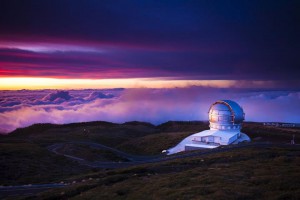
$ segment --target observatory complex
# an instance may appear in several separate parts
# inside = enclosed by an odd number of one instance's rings
[[[240,132],[244,118],[245,118],[245,114],[241,106],[235,102],[230,100],[219,100],[212,104],[209,109],[209,124],[210,130],[206,130],[198,133],[193,134],[182,140],[179,144],[174,147],[167,150],[168,155],[176,153],[183,151],[193,150],[201,148],[215,148],[222,145],[236,144],[245,141],[250,141],[250,138],[245,134]]]

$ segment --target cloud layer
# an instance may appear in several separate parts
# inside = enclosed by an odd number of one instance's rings
[[[182,77],[186,79],[219,80],[299,80],[300,64],[299,56],[300,48],[299,29],[300,5],[299,0],[259,1],[186,1],[182,0],[174,1],[142,1],[138,0],[126,1],[86,1],[74,0],[70,3],[58,0],[30,0],[16,3],[10,0],[2,0],[0,10],[0,76],[14,76],[68,78],[105,78]]]
[[[61,124],[66,123],[101,120],[121,123],[134,120],[151,122],[157,124],[170,120],[207,120],[207,112],[210,104],[219,99],[231,99],[237,101],[244,108],[246,115],[246,120],[251,121],[269,121],[292,122],[300,122],[299,112],[300,108],[300,91],[271,91],[253,92],[245,90],[220,89],[200,87],[191,87],[189,88],[159,89],[145,89],[87,90],[55,91],[51,90],[35,91],[23,90],[25,91],[1,91],[0,106],[0,132],[5,133],[9,132],[19,127],[24,127],[36,123],[57,123]]]

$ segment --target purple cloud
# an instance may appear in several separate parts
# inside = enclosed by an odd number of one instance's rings
[[[94,100],[99,98],[102,99],[107,99],[112,98],[115,96],[112,94],[105,94],[101,92],[97,91],[92,92],[87,98],[84,99],[88,101]]]
[[[59,99],[64,100],[69,100],[74,97],[70,96],[68,91],[57,91],[53,93],[51,93],[49,94],[42,99],[42,100],[47,101],[51,101],[51,102],[55,101]]]
[[[123,91],[113,90],[84,90],[59,92],[55,91],[27,91],[23,92],[11,91],[2,96],[2,100],[12,95],[24,103],[10,107],[6,110],[0,110],[0,129],[4,132],[8,132],[14,130],[15,128],[28,126],[35,123],[57,123],[61,124],[65,123],[89,121],[101,120],[121,123],[134,120],[150,122],[156,124],[162,123],[169,120],[207,120],[207,112],[210,105],[215,101],[221,99],[231,99],[237,101],[244,109],[247,121],[265,121],[300,122],[299,114],[300,106],[300,91],[267,91],[255,92],[244,90],[224,89],[220,89],[204,87],[192,87],[188,88],[162,89],[127,89]],[[29,102],[27,98],[39,97],[40,99],[53,95],[58,98],[53,98],[51,103],[45,104],[37,104],[33,101]],[[63,102],[56,102],[57,99],[63,99]]]
[[[0,113],[3,112],[17,110],[26,107],[32,107],[43,106],[49,108],[50,106],[55,107],[59,105],[65,108],[72,106],[88,103],[97,99],[103,98],[107,99],[115,97],[114,92],[118,97],[120,90],[103,90],[99,91],[89,90],[83,90],[75,91],[77,90],[68,91],[64,91],[46,90],[36,91],[25,90],[21,91],[0,91],[0,96],[2,96],[2,100],[0,102]]]

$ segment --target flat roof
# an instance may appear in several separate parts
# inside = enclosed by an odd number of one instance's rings
[[[208,145],[204,144],[186,144],[185,146],[193,147],[204,148],[212,148],[210,149],[218,147],[217,145],[212,145],[206,144]]]
[[[226,138],[230,138],[238,134],[240,132],[238,131],[230,131],[214,130],[204,130],[206,131],[199,132],[192,135],[191,136],[201,137],[210,136]]]

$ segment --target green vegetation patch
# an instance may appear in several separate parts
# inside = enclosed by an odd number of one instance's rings
[[[109,162],[107,161],[118,162],[125,162],[129,161],[127,159],[120,156],[119,156],[111,151],[107,150],[99,149],[88,146],[90,145],[80,144],[68,144],[68,143],[58,150],[58,152],[62,152],[60,153],[70,155],[77,157],[85,159],[83,160],[92,161],[104,161]]]
[[[57,155],[50,152],[46,149],[39,146],[35,144],[27,143],[0,143],[0,184],[3,185],[31,184],[34,183],[47,183],[55,181],[59,181],[67,177],[75,174],[85,172],[89,170],[83,166],[78,166],[78,164],[62,156]]]

